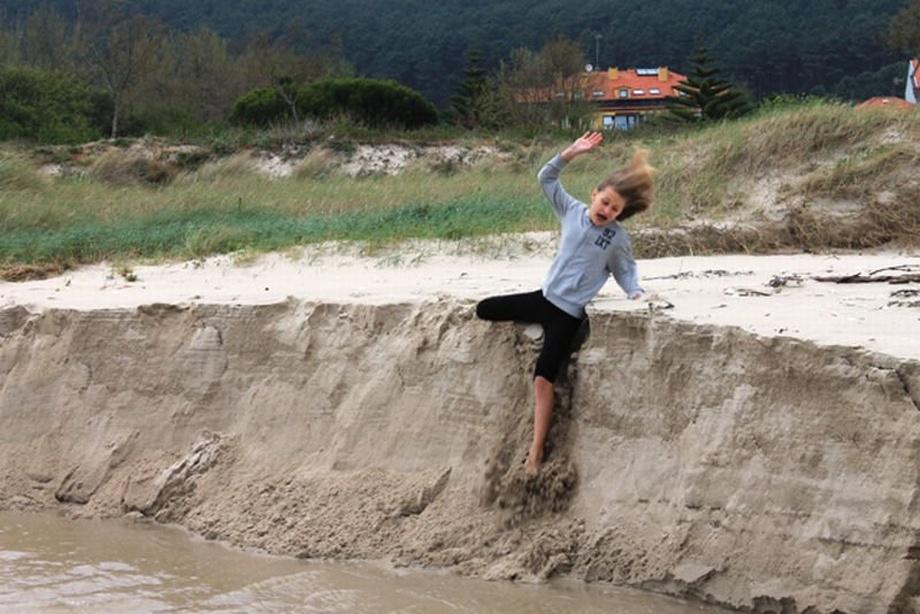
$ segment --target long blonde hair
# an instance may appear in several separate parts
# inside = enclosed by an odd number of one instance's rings
[[[612,188],[625,200],[625,205],[622,211],[617,217],[618,222],[651,208],[654,198],[653,174],[655,170],[647,161],[648,153],[646,149],[639,148],[635,152],[631,162],[627,166],[612,173],[597,186],[597,190],[601,191],[608,187]]]

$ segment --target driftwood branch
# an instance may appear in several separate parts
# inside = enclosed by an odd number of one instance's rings
[[[881,283],[900,284],[920,282],[920,271],[920,266],[911,264],[905,264],[875,270],[865,274],[861,272],[855,274],[838,276],[814,276],[813,279],[820,282],[849,283]],[[898,275],[879,275],[877,274],[886,271],[908,271],[907,273]]]
[[[821,282],[848,283],[881,283],[900,284],[916,282],[920,282],[920,273],[916,274],[896,275],[886,275],[874,277],[864,276],[859,274],[843,276],[818,276],[812,278],[815,280]]]

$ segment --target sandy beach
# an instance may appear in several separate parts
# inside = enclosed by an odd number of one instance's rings
[[[231,256],[219,256],[200,261],[130,268],[138,280],[128,281],[109,264],[92,265],[47,280],[0,284],[0,308],[19,305],[35,311],[49,308],[85,310],[132,308],[153,303],[266,305],[292,299],[309,301],[366,304],[427,301],[441,297],[475,300],[494,294],[529,291],[538,288],[551,261],[553,238],[549,233],[522,234],[522,241],[541,247],[494,256],[468,251],[462,254],[453,244],[421,243],[365,257],[355,251],[327,246],[282,254],[268,254],[243,263]],[[920,358],[920,295],[902,290],[916,289],[918,284],[864,283],[842,284],[816,281],[814,277],[862,274],[900,266],[885,273],[896,275],[920,271],[920,254],[916,251],[880,251],[875,253],[699,256],[639,260],[639,270],[647,296],[642,301],[629,301],[611,279],[590,306],[588,312],[655,310],[666,316],[697,323],[739,327],[762,336],[792,336],[827,345],[857,346],[903,358]]]

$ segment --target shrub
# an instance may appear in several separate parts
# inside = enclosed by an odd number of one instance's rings
[[[308,114],[318,118],[325,119],[338,115],[348,115],[351,119],[375,127],[396,126],[409,129],[437,123],[437,110],[416,91],[390,80],[378,80],[354,78],[322,79],[302,89],[298,95],[298,105]]]
[[[100,138],[101,133],[94,120],[101,100],[98,93],[76,79],[60,73],[25,67],[0,68],[0,140],[24,139],[47,143],[75,143]]]
[[[302,115],[325,120],[347,115],[350,120],[372,127],[396,127],[410,129],[437,123],[438,117],[435,107],[414,90],[393,81],[355,78],[322,79],[299,88],[295,104]],[[230,120],[239,124],[249,124],[263,126],[290,119],[290,110],[275,88],[264,88],[251,91],[235,102]]]
[[[289,109],[279,94],[274,88],[262,88],[253,90],[239,98],[234,104],[231,115],[231,122],[238,124],[247,124],[261,126],[267,126],[286,117]]]

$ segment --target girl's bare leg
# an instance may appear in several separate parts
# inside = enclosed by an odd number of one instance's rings
[[[552,415],[554,395],[554,384],[541,376],[535,376],[534,381],[535,400],[534,421],[534,430],[533,439],[525,466],[526,473],[537,474],[542,460],[544,444],[549,428]]]

